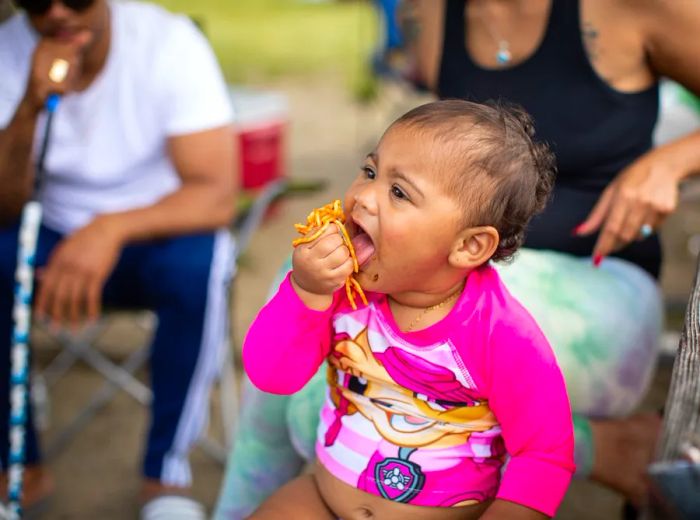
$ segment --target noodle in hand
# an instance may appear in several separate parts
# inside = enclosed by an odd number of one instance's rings
[[[295,224],[295,229],[303,236],[292,241],[293,248],[301,244],[311,242],[323,234],[323,233],[330,224],[336,224],[350,253],[353,263],[353,273],[359,272],[359,266],[353,245],[344,225],[345,217],[340,200],[336,200],[320,208],[315,209],[308,215],[306,224]],[[364,293],[359,283],[351,273],[346,280],[345,284],[346,294],[353,309],[358,309],[355,300],[355,292],[359,295],[363,303],[367,306],[367,301]]]

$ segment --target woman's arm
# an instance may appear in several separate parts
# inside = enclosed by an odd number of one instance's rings
[[[412,56],[415,62],[419,80],[432,91],[436,89],[438,80],[443,38],[443,29],[445,5],[444,0],[406,0],[400,8],[399,21],[406,44],[406,49]]]
[[[698,67],[698,54],[700,50],[700,39],[697,34],[700,29],[700,3],[686,0],[671,2],[660,0],[646,0],[635,3],[633,9],[640,9],[646,51],[650,65],[656,74],[668,77],[681,84],[696,94],[700,96],[700,67]]]
[[[593,252],[596,261],[638,238],[643,225],[647,224],[657,230],[668,215],[677,209],[679,185],[690,176],[700,173],[700,130],[655,149],[641,157],[618,175],[605,191],[589,216],[576,230],[581,234],[590,234],[600,229],[600,235]],[[643,0],[629,5],[634,11],[634,18],[639,23],[648,63],[657,76],[665,76],[676,81],[696,94],[700,94],[700,70],[697,60],[700,50],[700,3],[691,1],[668,2],[660,0]]]

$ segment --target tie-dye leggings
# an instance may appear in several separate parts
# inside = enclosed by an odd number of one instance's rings
[[[618,259],[605,259],[598,269],[592,267],[590,258],[578,258],[555,252],[524,249],[512,263],[498,268],[508,288],[532,313],[551,343],[566,380],[574,414],[577,474],[585,476],[590,472],[593,458],[593,446],[588,418],[606,418],[624,416],[633,411],[645,393],[655,367],[658,339],[662,324],[662,301],[656,281],[637,266]],[[214,519],[238,520],[251,512],[270,494],[301,471],[304,464],[312,458],[318,417],[326,386],[323,367],[303,390],[291,396],[280,396],[262,393],[245,381],[243,409]],[[275,289],[289,268],[288,263],[280,272]]]

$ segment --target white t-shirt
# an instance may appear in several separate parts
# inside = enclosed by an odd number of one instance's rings
[[[133,2],[110,3],[112,32],[109,55],[102,71],[85,91],[65,95],[55,114],[39,197],[44,207],[44,223],[55,230],[68,233],[88,223],[95,215],[150,205],[180,187],[180,180],[167,154],[166,141],[169,136],[183,135],[231,124],[233,115],[227,89],[215,57],[205,38],[188,18],[172,14],[155,5]],[[33,53],[38,37],[24,14],[19,13],[0,26],[0,129],[8,125],[25,91]],[[45,121],[44,115],[38,120],[34,149],[37,156]]]

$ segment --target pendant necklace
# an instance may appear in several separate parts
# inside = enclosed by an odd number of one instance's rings
[[[501,65],[506,65],[511,61],[512,57],[509,48],[509,43],[505,40],[500,40],[498,43],[499,48],[496,54],[496,58],[497,62]]]
[[[509,42],[498,35],[492,25],[487,22],[487,18],[482,11],[480,17],[491,38],[497,44],[497,49],[495,57],[498,65],[503,66],[511,62],[512,56],[509,46]]]

